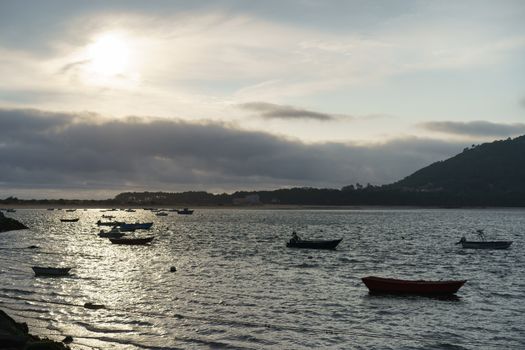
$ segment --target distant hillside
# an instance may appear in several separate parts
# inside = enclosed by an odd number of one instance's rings
[[[525,194],[525,136],[521,136],[514,139],[510,139],[483,144],[466,149],[461,153],[446,160],[434,163],[391,185],[391,187],[402,190],[424,192],[443,192],[455,195],[475,196],[492,196],[518,199]]]
[[[339,189],[321,188],[292,188],[267,191],[241,191],[230,194],[214,194],[201,191],[191,191],[178,193],[162,192],[124,192],[111,199],[99,201],[79,200],[20,200],[13,196],[0,201],[3,205],[32,205],[63,206],[67,205],[109,207],[117,205],[124,206],[185,206],[274,205],[379,205],[398,206],[398,205],[444,207],[449,208],[465,206],[504,206],[525,207],[525,135],[517,138],[493,142],[467,148],[461,153],[449,159],[432,164],[393,184],[380,186],[354,184]]]

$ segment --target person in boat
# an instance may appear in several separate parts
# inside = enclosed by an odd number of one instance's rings
[[[476,231],[476,232],[482,241],[485,241],[484,230],[480,229],[479,229],[477,230]]]
[[[290,240],[291,243],[295,243],[299,241],[300,241],[300,239],[296,232],[294,231],[293,230],[292,237]]]

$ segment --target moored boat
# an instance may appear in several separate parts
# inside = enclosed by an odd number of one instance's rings
[[[362,278],[362,280],[371,293],[400,294],[436,295],[440,295],[455,294],[467,280],[430,281],[426,280],[407,280],[370,276]]]
[[[154,222],[140,223],[136,222],[138,223],[124,223],[120,225],[120,229],[124,231],[130,230],[134,230],[141,229],[147,230],[151,228]]]
[[[183,208],[185,209],[177,210],[176,211],[177,213],[181,215],[192,215],[194,211],[195,210],[191,210],[188,208]]]
[[[330,249],[332,250],[336,248],[338,244],[342,241],[342,239],[330,240],[297,240],[291,239],[286,245],[287,247],[294,248],[318,249]]]
[[[32,268],[35,274],[35,276],[64,276],[68,275],[71,268],[69,267],[62,268],[50,267],[45,267],[33,266]]]
[[[61,222],[78,222],[79,220],[79,218],[73,218],[69,219],[63,218],[65,219],[60,219]]]
[[[115,226],[119,226],[123,224],[124,224],[124,222],[114,221],[108,221],[106,222],[98,220],[96,224],[99,226],[110,226],[114,227]]]
[[[107,231],[101,230],[98,235],[99,237],[106,238],[119,238],[125,235],[124,234],[118,227],[113,227],[111,230]]]
[[[112,244],[126,245],[145,245],[151,242],[154,238],[153,236],[148,236],[150,237],[138,238],[110,238],[110,240]]]
[[[480,238],[480,241],[468,241],[464,236],[455,244],[461,244],[463,249],[506,249],[510,247],[513,241],[486,241],[483,230],[477,230],[476,232]]]
[[[168,213],[164,212],[158,212],[154,215],[159,216],[168,216]]]

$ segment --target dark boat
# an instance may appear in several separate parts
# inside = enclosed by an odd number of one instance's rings
[[[106,231],[102,230],[99,232],[98,236],[104,238],[119,238],[125,235],[118,227],[113,227],[110,231]]]
[[[414,280],[405,280],[370,276],[362,278],[363,283],[367,286],[371,294],[377,293],[394,294],[407,294],[430,295],[442,295],[455,294],[466,281],[467,280],[449,281],[436,281]]]
[[[465,237],[462,237],[460,241],[456,242],[456,244],[461,244],[463,249],[506,249],[510,247],[513,241],[486,241],[483,230],[477,230],[476,232],[481,240],[479,241],[467,241]]]
[[[149,236],[151,237],[139,238],[110,238],[111,243],[115,244],[124,245],[145,245],[151,242],[154,238],[153,236]]]
[[[192,215],[194,211],[195,210],[191,210],[188,208],[183,208],[185,209],[177,210],[176,210],[178,214],[183,215]]]
[[[78,222],[79,220],[79,218],[75,218],[71,219],[60,219],[61,222]]]
[[[35,274],[35,276],[64,276],[68,275],[68,273],[72,269],[68,267],[64,268],[44,267],[33,266],[32,268]]]
[[[109,221],[105,222],[98,220],[96,224],[99,226],[109,226],[113,227],[115,226],[119,226],[126,223],[122,222],[116,221]]]
[[[124,223],[120,225],[120,229],[123,231],[131,231],[139,229],[142,229],[147,230],[151,228],[153,224],[153,222],[149,222],[145,223]]]
[[[293,239],[287,242],[286,246],[292,248],[297,248],[318,249],[335,249],[342,239],[332,240],[293,240]]]

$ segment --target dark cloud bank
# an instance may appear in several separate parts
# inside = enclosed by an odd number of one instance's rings
[[[477,137],[482,136],[507,137],[520,135],[525,133],[525,124],[520,123],[512,124],[495,123],[484,121],[460,122],[445,121],[443,122],[428,122],[420,124],[420,127],[428,130],[457,135],[466,136],[472,136]]]
[[[318,112],[304,109],[286,105],[281,105],[264,102],[249,102],[247,103],[239,104],[238,107],[247,110],[257,113],[261,117],[267,119],[286,119],[290,120],[299,119],[308,120],[306,119],[321,121],[331,121],[343,116]]]
[[[206,124],[130,117],[122,120],[102,121],[97,115],[55,113],[36,110],[16,110],[0,109],[0,191],[6,193],[17,189],[34,190],[29,197],[41,198],[47,189],[60,189],[70,191],[70,197],[99,197],[85,190],[104,191],[102,197],[107,198],[122,190],[161,190],[174,191],[189,190],[230,191],[240,189],[267,189],[290,186],[340,187],[354,182],[380,184],[395,181],[434,161],[446,158],[460,151],[464,145],[412,138],[394,140],[382,145],[365,147],[339,143],[306,144],[262,132],[244,131],[216,123]]]

